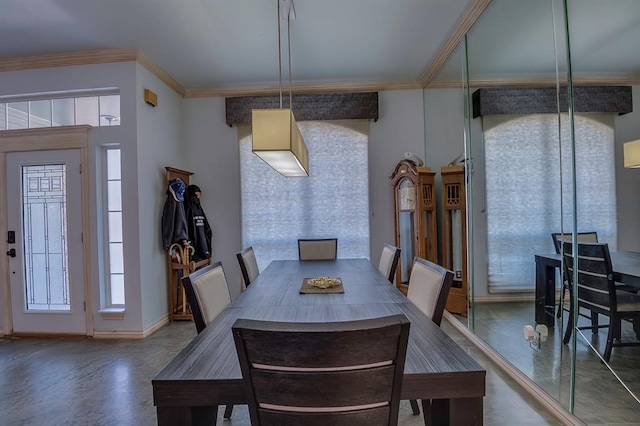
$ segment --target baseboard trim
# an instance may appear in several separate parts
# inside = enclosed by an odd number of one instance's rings
[[[534,382],[494,349],[472,332],[449,312],[445,311],[444,318],[458,331],[473,344],[499,368],[511,378],[537,401],[542,405],[559,421],[564,425],[570,425],[583,426],[586,424],[570,413],[556,400]]]
[[[142,330],[94,330],[93,339],[143,339],[150,336],[165,325],[169,323],[169,316],[167,313],[166,315],[148,327]]]
[[[518,302],[526,302],[535,300],[535,292],[515,292],[511,293],[502,293],[492,294],[481,296],[474,296],[473,301],[476,303],[485,303]],[[556,293],[556,301],[560,295],[560,289]]]

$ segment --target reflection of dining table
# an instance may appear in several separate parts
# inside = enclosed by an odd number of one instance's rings
[[[551,328],[555,325],[556,275],[556,270],[560,270],[562,256],[559,254],[535,254],[536,270],[535,313],[535,321],[539,324],[544,324]],[[621,252],[610,252],[615,281],[630,286],[637,287],[640,291],[640,253],[636,252]]]
[[[274,261],[252,282],[250,286],[190,343],[152,380],[153,390],[159,425],[179,424],[183,425],[210,424],[215,420],[218,405],[247,404],[231,330],[232,323],[239,318],[276,321],[311,322],[346,321],[379,317],[402,313],[407,316],[411,324],[401,398],[405,400],[435,400],[433,415],[438,423],[443,412],[453,425],[482,424],[483,411],[482,403],[485,392],[485,370],[386,279],[371,262],[365,259],[341,259],[329,261]],[[344,293],[320,294],[299,294],[303,279],[318,276],[340,277],[344,287]]]

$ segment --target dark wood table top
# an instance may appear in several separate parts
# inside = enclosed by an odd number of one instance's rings
[[[380,274],[376,267],[365,259],[341,259],[332,261],[273,261],[256,279],[251,285],[153,379],[155,406],[246,404],[241,379],[241,374],[231,331],[232,325],[237,318],[280,321],[309,322],[343,321],[371,318],[403,313],[410,319],[411,325],[402,392],[402,399],[426,399],[477,398],[485,395],[485,370]],[[344,294],[298,294],[303,279],[317,276],[341,277],[345,290]]]
[[[610,252],[612,267],[614,271],[614,276],[616,281],[621,283],[640,288],[640,253],[636,252],[621,251],[617,252]],[[536,257],[540,257],[551,260],[557,261],[559,268],[562,257],[560,254],[537,254]]]

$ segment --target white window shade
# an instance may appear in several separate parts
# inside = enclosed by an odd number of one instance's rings
[[[308,148],[309,164],[309,177],[285,178],[251,152],[252,145],[250,130],[245,128],[244,133],[248,135],[240,140],[241,185],[242,189],[242,230],[244,248],[252,245],[261,271],[274,259],[298,259],[297,238],[338,238],[338,258],[369,258],[368,140],[368,120],[343,120],[329,122],[315,121],[297,122]]]
[[[572,204],[573,190],[569,118],[563,113],[559,124],[556,114],[536,114],[532,115],[493,115],[483,116],[486,168],[486,198],[488,268],[489,292],[532,290],[535,285],[535,253],[554,253],[551,232],[572,232],[573,214]],[[613,251],[616,247],[616,204],[613,114],[583,114],[575,117],[577,208],[578,232],[597,231],[599,241],[608,243]],[[558,125],[561,130],[562,148],[562,162],[560,156]],[[561,195],[564,199],[561,211]]]

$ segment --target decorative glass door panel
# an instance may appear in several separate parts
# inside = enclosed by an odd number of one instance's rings
[[[65,163],[48,165],[22,166],[22,203],[24,278],[26,310],[49,310],[70,311],[68,267],[66,197],[66,176],[67,172]]]
[[[86,334],[82,233],[82,196],[80,166],[81,158],[79,149],[7,153],[7,229],[15,235],[14,242],[7,245],[16,254],[9,259],[12,323],[13,333],[38,333]]]

